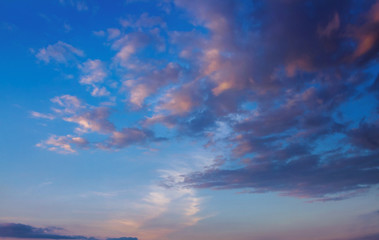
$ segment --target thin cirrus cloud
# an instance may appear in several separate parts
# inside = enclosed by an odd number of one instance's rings
[[[74,131],[78,136],[70,134],[60,139],[56,136],[42,145],[72,152],[76,147],[87,146],[94,148],[123,148],[138,144],[148,144],[162,139],[172,140],[155,132],[157,126],[173,132],[175,136],[204,139],[207,147],[225,146],[223,163],[185,174],[181,182],[167,180],[166,186],[183,186],[195,188],[234,189],[244,192],[271,192],[318,201],[340,200],[361,194],[379,183],[379,165],[377,161],[379,155],[377,102],[378,92],[378,73],[372,70],[377,58],[378,48],[378,1],[368,1],[357,7],[357,1],[345,1],[343,5],[335,1],[312,1],[311,5],[300,1],[221,1],[177,0],[173,2],[177,9],[185,11],[191,30],[170,30],[170,22],[144,13],[138,18],[120,19],[120,26],[96,31],[97,35],[104,36],[113,55],[108,61],[95,58],[89,59],[78,65],[81,72],[80,83],[89,89],[93,97],[104,96],[113,97],[127,103],[127,114],[137,112],[144,114],[135,124],[116,126],[111,120],[112,108],[90,106],[79,102],[78,97],[65,95],[53,99],[53,103],[58,104],[54,114],[33,114],[40,118],[59,118],[77,125]],[[72,56],[83,56],[83,53],[70,45],[60,42],[40,50],[36,56],[43,61],[66,62]],[[367,101],[366,96],[376,101],[370,110],[357,114],[345,110],[356,101]],[[119,77],[120,91],[111,93],[104,86],[107,77],[113,70]],[[83,135],[93,132],[108,136],[103,142],[80,144],[74,137],[87,138]],[[212,137],[220,124],[230,129],[218,138]],[[157,60],[150,56],[161,56],[167,50],[169,57]],[[230,163],[236,167],[229,168]]]
[[[70,6],[75,8],[76,10],[81,11],[87,11],[89,8],[87,2],[83,0],[59,0],[60,4]]]
[[[67,239],[90,240],[99,240],[99,239],[91,237],[67,235],[56,233],[65,229],[63,229],[58,227],[54,227],[40,228],[18,223],[2,223],[0,226],[0,237],[6,237],[18,239],[18,238],[23,239]],[[107,240],[139,240],[134,237],[122,237],[120,238],[107,238]]]
[[[82,57],[84,56],[84,52],[82,50],[78,49],[67,43],[60,41],[57,42],[57,43],[50,45],[49,44],[46,48],[42,48],[37,52],[36,57],[40,60],[45,62],[46,63],[53,61],[60,63],[66,63],[71,60],[75,60],[78,57]]]

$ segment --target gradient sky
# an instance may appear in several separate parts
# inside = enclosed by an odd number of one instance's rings
[[[281,0],[169,0],[154,1],[118,0],[113,1],[89,0],[2,0],[0,6],[0,239],[175,240],[379,240],[379,1]]]

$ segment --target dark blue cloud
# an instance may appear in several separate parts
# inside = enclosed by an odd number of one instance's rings
[[[139,240],[137,238],[133,237],[123,237],[119,238],[109,238],[106,240]]]
[[[54,230],[56,230],[56,228],[38,228],[27,225],[21,224],[11,223],[7,223],[5,224],[0,224],[0,235],[1,237],[24,238],[29,238],[34,239],[32,238],[47,239],[87,239],[86,237],[82,236],[73,236],[54,234]]]
[[[18,238],[31,239],[67,239],[90,240],[99,240],[99,239],[91,237],[80,236],[64,235],[56,233],[57,230],[64,230],[61,228],[55,227],[39,228],[28,225],[17,223],[2,223],[0,226],[0,237]],[[119,238],[109,238],[106,240],[138,240],[138,238],[130,237],[123,237]]]
[[[376,234],[367,235],[359,237],[351,238],[345,240],[375,240],[379,239],[379,233],[374,233]]]
[[[224,121],[232,128],[231,134],[218,141],[228,144],[230,151],[225,150],[225,160],[233,162],[233,170],[221,165],[187,175],[181,184],[196,188],[229,189],[243,189],[247,192],[268,192],[273,191],[292,196],[311,198],[322,201],[346,199],[362,192],[379,183],[379,142],[378,111],[362,111],[365,121],[357,122],[355,114],[341,108],[370,94],[378,96],[379,79],[372,67],[377,63],[379,54],[378,27],[379,2],[375,1],[319,1],[261,1],[247,2],[224,1],[219,6],[215,1],[177,0],[178,5],[185,8],[210,30],[210,38],[200,43],[193,42],[207,54],[207,49],[215,49],[225,54],[209,60],[211,66],[222,66],[204,79],[202,99],[195,99],[201,102],[187,115],[174,118],[178,129],[183,129],[181,122],[189,122],[193,132],[208,134],[215,129],[217,121]],[[201,71],[203,63],[197,54],[190,62],[196,71]],[[241,106],[247,103],[254,104],[255,108],[249,111]],[[226,21],[224,25],[217,24],[220,18]],[[220,86],[227,90],[214,93]],[[197,113],[206,113],[206,117]]]

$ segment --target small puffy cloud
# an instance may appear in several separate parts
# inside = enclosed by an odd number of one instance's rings
[[[136,51],[136,47],[134,45],[130,44],[122,47],[120,51],[117,53],[116,57],[122,61],[120,62],[126,62],[130,57]]]
[[[95,97],[99,97],[108,96],[110,95],[110,92],[104,87],[102,87],[94,86],[92,92],[91,90],[91,95]]]
[[[73,114],[77,112],[84,107],[82,103],[76,96],[68,95],[61,95],[63,96],[58,96],[51,99],[51,102],[55,103],[62,108],[59,109],[57,108],[52,109],[57,113],[68,114]]]
[[[75,146],[81,148],[87,148],[89,144],[89,142],[85,139],[81,137],[75,137],[70,135],[64,136],[60,136],[52,135],[50,138],[37,144],[36,146],[38,147],[45,148],[51,151],[55,151],[56,152],[65,154],[68,153],[74,153],[77,151],[72,147]]]
[[[76,59],[76,57],[82,57],[84,56],[84,52],[82,50],[78,49],[67,43],[60,41],[58,41],[58,42],[52,45],[48,45],[46,48],[42,48],[37,51],[36,57],[40,60],[45,62],[48,63],[53,60],[59,63],[67,63],[68,61]]]
[[[107,96],[110,94],[108,90],[103,86],[100,86],[104,81],[107,76],[107,72],[103,62],[98,59],[94,60],[88,60],[79,66],[80,71],[81,69],[82,75],[80,79],[80,83],[84,85],[88,85],[91,89],[92,87],[91,95],[96,97]]]
[[[80,80],[81,85],[82,84],[90,84],[99,83],[103,82],[106,76],[107,76],[106,71],[104,65],[99,59],[94,59],[96,60],[88,60],[78,67],[82,71],[83,75]]]

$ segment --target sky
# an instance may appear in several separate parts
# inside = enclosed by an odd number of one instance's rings
[[[0,8],[0,240],[55,239],[111,240],[378,240],[379,233],[379,1],[367,0],[151,0],[48,0],[2,0]]]

